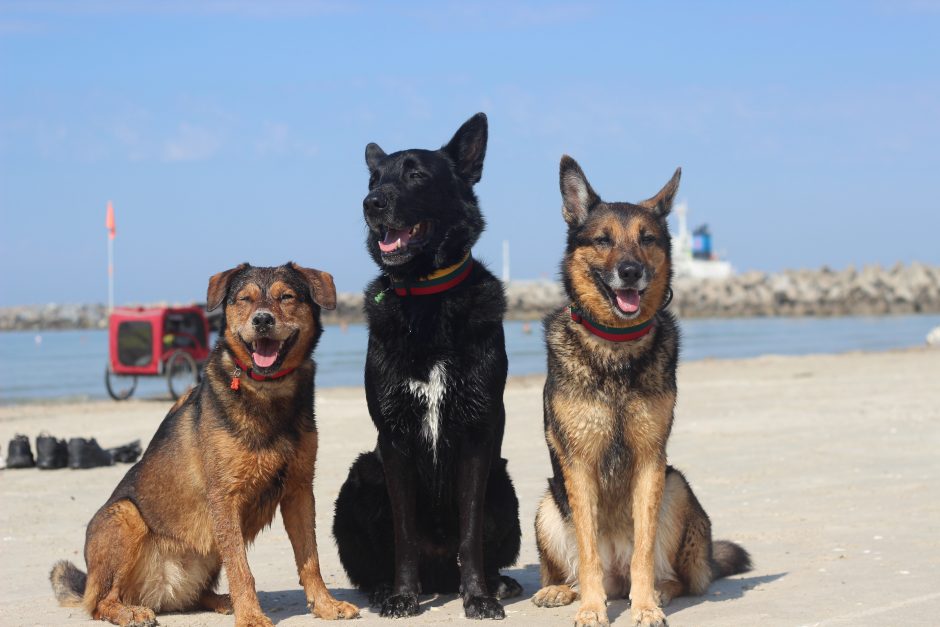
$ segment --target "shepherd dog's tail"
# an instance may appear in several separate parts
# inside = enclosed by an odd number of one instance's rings
[[[713,542],[712,553],[713,572],[716,579],[725,577],[749,571],[753,567],[749,553],[741,546],[732,542],[724,540],[717,540]]]
[[[61,606],[71,607],[81,606],[86,586],[86,574],[80,570],[71,562],[64,560],[60,560],[53,567],[50,573],[50,580],[56,599]]]

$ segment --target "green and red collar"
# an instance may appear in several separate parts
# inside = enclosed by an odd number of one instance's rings
[[[253,380],[258,381],[267,381],[282,378],[297,369],[295,367],[284,369],[269,375],[261,375],[254,372],[252,368],[244,365],[233,354],[232,357],[236,367],[232,373],[232,379],[230,385],[230,389],[238,391],[240,387],[240,377],[243,372]]]
[[[443,292],[453,288],[460,284],[470,275],[474,263],[469,251],[462,260],[451,266],[436,271],[431,274],[416,281],[391,281],[391,286],[398,296],[415,296],[435,294]]]
[[[626,327],[614,327],[603,325],[592,320],[588,317],[584,315],[580,308],[573,304],[569,308],[571,319],[577,323],[581,324],[584,328],[594,335],[603,339],[614,342],[624,342],[638,339],[648,334],[654,328],[653,318],[637,325]]]

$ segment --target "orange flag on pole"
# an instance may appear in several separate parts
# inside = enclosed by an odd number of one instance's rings
[[[114,212],[112,201],[108,201],[107,207],[106,222],[106,227],[108,231],[109,239],[113,240],[115,238],[116,232]]]

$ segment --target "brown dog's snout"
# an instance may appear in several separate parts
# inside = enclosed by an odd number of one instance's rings
[[[259,333],[265,333],[271,330],[275,325],[275,318],[271,312],[264,310],[258,310],[252,318],[252,324],[255,330]]]

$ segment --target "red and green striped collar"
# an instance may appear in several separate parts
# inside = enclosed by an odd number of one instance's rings
[[[462,283],[469,275],[473,266],[473,260],[469,252],[462,260],[451,266],[436,271],[431,274],[416,281],[391,281],[391,285],[398,296],[415,296],[435,294],[448,290]]]
[[[637,325],[626,327],[614,327],[603,325],[592,320],[583,314],[580,308],[573,304],[569,306],[571,319],[580,324],[591,333],[603,339],[614,342],[624,342],[638,339],[649,333],[653,328],[653,318]]]

